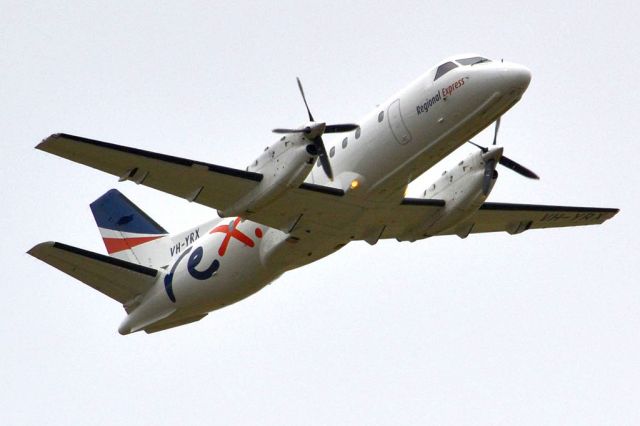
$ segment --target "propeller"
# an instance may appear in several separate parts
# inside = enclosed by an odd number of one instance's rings
[[[305,94],[300,80],[299,77],[296,77],[297,83],[298,86],[304,102],[308,114],[309,120],[309,121],[313,122],[315,121],[313,117],[307,102]]]
[[[529,169],[513,160],[503,155],[498,159],[498,163],[525,177],[538,180],[540,179],[538,175]],[[483,177],[483,194],[488,195],[490,183],[493,176],[496,165],[495,159],[490,159],[485,162],[485,169]],[[501,118],[499,117],[496,121],[494,132],[494,137],[492,145],[496,145]],[[469,140],[469,143],[479,148],[483,153],[487,153],[489,149]]]
[[[495,124],[494,133],[493,145],[496,145],[497,141],[497,138],[501,120],[501,116],[496,120]]]
[[[313,143],[313,147],[312,151],[319,157],[323,170],[330,180],[333,180],[333,174],[332,170],[324,143],[322,139],[322,134],[327,133],[338,133],[349,132],[355,130],[359,127],[357,124],[328,124],[315,122],[314,118],[310,110],[300,79],[296,77],[297,83],[305,105],[310,123],[311,124],[301,129],[275,128],[273,132],[279,134],[302,133]]]
[[[503,155],[500,159],[499,163],[504,166],[521,175],[528,178],[538,180],[540,179],[538,175],[529,169],[522,165],[504,156]]]

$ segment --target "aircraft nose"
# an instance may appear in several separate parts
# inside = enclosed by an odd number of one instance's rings
[[[518,64],[508,64],[505,68],[506,78],[511,89],[517,89],[522,92],[526,90],[531,80],[531,71],[526,67],[522,65]]]

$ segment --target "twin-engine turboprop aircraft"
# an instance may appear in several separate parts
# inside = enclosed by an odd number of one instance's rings
[[[123,335],[142,330],[150,333],[199,320],[210,312],[250,296],[287,271],[318,260],[359,239],[374,245],[380,238],[414,241],[433,236],[454,234],[464,238],[473,233],[504,231],[514,235],[530,229],[600,224],[617,214],[617,209],[491,203],[485,202],[496,181],[498,163],[532,179],[537,175],[506,156],[496,142],[501,116],[520,100],[532,77],[527,68],[513,63],[491,61],[480,56],[460,55],[443,61],[353,124],[327,124],[314,119],[298,79],[309,122],[292,129],[274,129],[281,137],[244,170],[230,168],[64,134],[54,134],[39,144],[37,148],[152,188],[217,209],[220,218],[172,235],[113,188],[90,205],[109,256],[50,241],[34,246],[29,253],[123,304],[127,314],[118,331]],[[406,185],[485,128],[495,122],[494,144],[479,149],[428,187],[420,198],[405,198]],[[324,133],[344,133],[344,138],[334,146],[326,147],[322,137]]]

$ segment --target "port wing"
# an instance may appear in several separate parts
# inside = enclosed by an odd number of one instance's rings
[[[57,242],[44,242],[33,247],[28,253],[33,256],[75,278],[115,300],[125,305],[146,292],[154,284],[159,272],[155,269],[114,258]]]

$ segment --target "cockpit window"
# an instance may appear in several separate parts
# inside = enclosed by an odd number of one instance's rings
[[[450,62],[446,62],[438,67],[438,68],[435,75],[434,81],[438,79],[448,72],[457,67],[456,63]]]
[[[472,65],[484,62],[490,62],[490,60],[482,57],[473,57],[469,58],[459,59],[456,61],[462,65]]]

